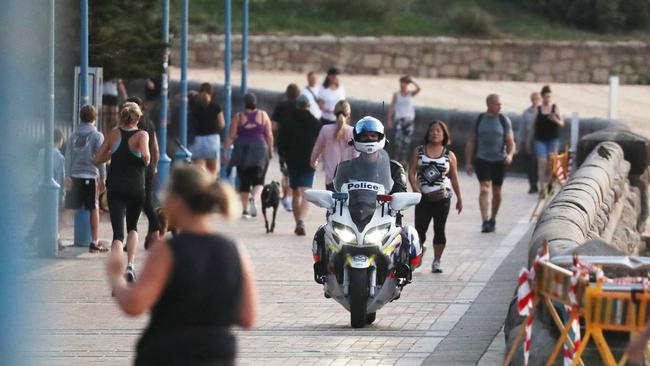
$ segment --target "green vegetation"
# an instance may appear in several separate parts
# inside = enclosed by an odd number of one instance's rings
[[[581,23],[571,23],[573,13],[560,17],[547,11],[543,5],[560,2],[570,4],[595,2],[602,3],[613,1],[627,4],[626,0],[577,0],[573,1],[559,0],[555,1],[529,0],[434,0],[250,0],[250,33],[298,34],[372,35],[450,36],[572,40],[577,39],[613,40],[632,39],[650,39],[650,27],[648,23],[633,17],[621,20],[621,15],[604,14],[598,21],[605,22],[616,20],[611,28],[588,27]],[[190,22],[192,32],[223,32],[224,0],[190,0]],[[242,0],[233,0],[233,32],[239,32],[241,25],[241,10]],[[180,0],[172,0],[173,19],[177,24],[180,8]],[[638,4],[649,0],[632,0]]]

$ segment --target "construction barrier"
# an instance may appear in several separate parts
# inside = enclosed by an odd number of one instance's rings
[[[565,365],[585,365],[582,357],[587,345],[592,339],[605,366],[625,365],[626,359],[625,355],[617,362],[604,335],[604,331],[624,332],[632,336],[644,328],[648,320],[648,305],[650,301],[649,282],[647,278],[634,278],[612,279],[605,277],[602,270],[590,263],[581,261],[575,256],[570,270],[549,262],[545,245],[536,258],[530,270],[522,269],[518,291],[519,313],[526,316],[524,324],[504,359],[503,366],[510,365],[514,354],[524,341],[524,365],[528,365],[528,359],[531,349],[532,324],[536,313],[544,307],[550,314],[560,334],[545,365],[553,365],[562,348]],[[560,306],[565,306],[568,316],[564,318],[557,311]],[[585,330],[581,335],[580,318],[584,320]],[[620,265],[620,258],[612,258],[616,266]]]

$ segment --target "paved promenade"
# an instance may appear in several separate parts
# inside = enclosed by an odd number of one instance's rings
[[[504,188],[504,201],[495,234],[479,234],[480,218],[477,199],[478,185],[475,178],[460,174],[465,206],[462,216],[451,212],[448,224],[448,247],[443,260],[444,273],[435,275],[429,272],[432,251],[428,251],[424,266],[415,273],[413,284],[405,288],[401,299],[387,305],[377,315],[377,321],[366,329],[350,329],[349,314],[337,302],[323,297],[322,288],[312,281],[311,235],[325,217],[321,209],[312,208],[306,221],[308,237],[293,236],[293,218],[288,212],[279,212],[276,234],[264,234],[263,218],[226,224],[214,219],[219,230],[238,238],[248,249],[254,263],[261,304],[260,318],[253,330],[239,331],[239,365],[406,365],[437,364],[434,351],[448,343],[456,344],[459,328],[481,329],[484,324],[480,316],[483,302],[479,301],[472,307],[492,276],[528,228],[527,219],[536,197],[527,195],[527,183],[522,178],[507,178]],[[79,248],[66,248],[61,260],[34,260],[37,268],[29,273],[29,280],[35,287],[40,310],[32,322],[34,333],[40,334],[40,350],[34,355],[34,364],[57,365],[127,365],[132,361],[134,345],[148,317],[129,318],[121,314],[113,302],[104,275],[104,255],[92,255]],[[481,359],[480,365],[497,365],[502,350],[502,338],[494,339],[500,328],[497,315],[481,335],[482,341],[462,343],[464,347],[444,348],[445,364],[470,351],[475,355],[471,362]],[[507,276],[496,276],[506,289],[514,287],[516,271]],[[111,233],[107,218],[103,218],[101,237],[109,240]],[[278,179],[277,161],[273,161],[269,179]],[[406,214],[405,223],[413,223],[413,209]],[[322,175],[318,173],[316,186],[323,186]],[[64,238],[72,238],[69,227],[63,234]],[[143,233],[147,223],[143,215],[141,226]],[[146,254],[140,251],[139,264]]]

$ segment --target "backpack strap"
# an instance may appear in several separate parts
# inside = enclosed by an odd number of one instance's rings
[[[486,113],[480,113],[476,119],[474,125],[474,142],[475,144],[474,149],[474,153],[475,157],[478,151],[479,140],[478,136],[479,126],[482,121],[485,114]]]

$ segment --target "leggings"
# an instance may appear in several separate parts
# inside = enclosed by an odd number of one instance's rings
[[[136,231],[139,218],[143,208],[145,199],[144,192],[128,193],[117,192],[109,190],[107,196],[111,223],[113,231],[113,241],[117,240],[124,241],[125,236],[124,227],[124,220],[126,216],[126,228],[127,232]]]
[[[149,225],[148,230],[150,232],[158,231],[161,227],[160,221],[154,205],[153,178],[153,174],[147,172],[145,178],[145,198],[144,203],[143,210],[148,220]]]
[[[424,244],[430,221],[433,219],[433,226],[434,232],[433,245],[446,245],[445,227],[450,208],[451,198],[447,198],[442,200],[431,202],[423,200],[415,207],[415,228],[418,233],[421,244]]]

